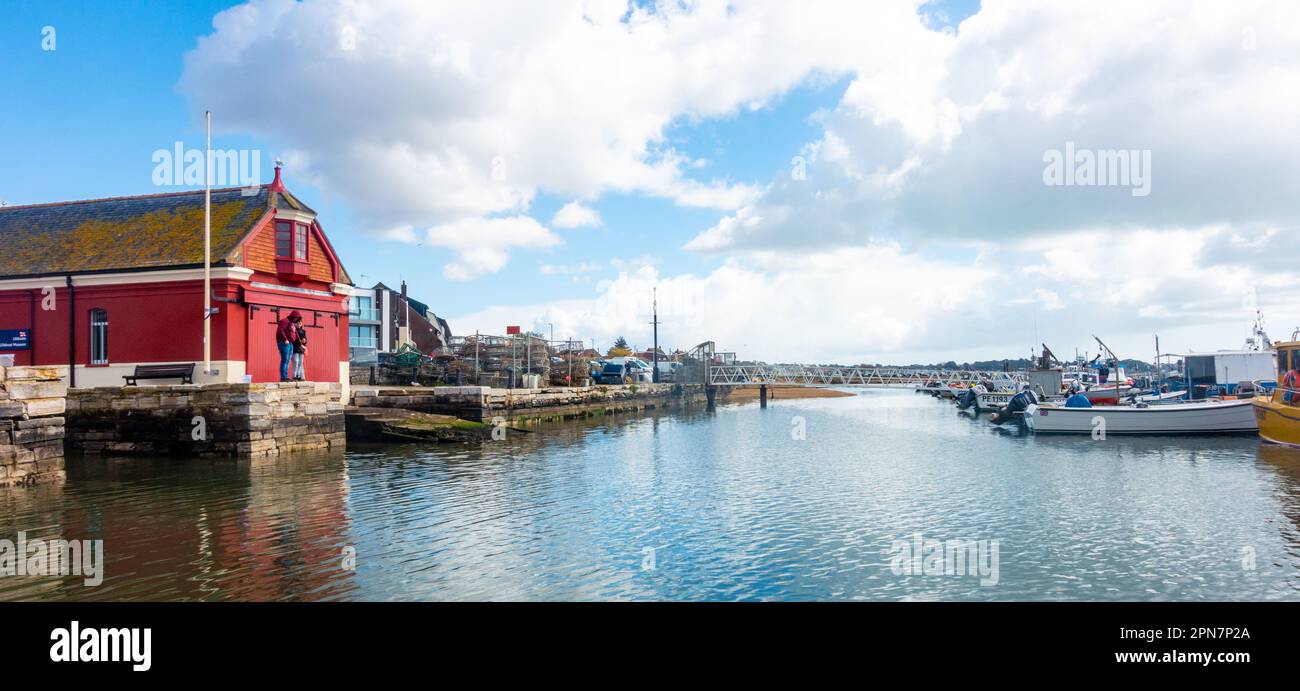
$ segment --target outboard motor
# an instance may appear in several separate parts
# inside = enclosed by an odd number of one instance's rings
[[[983,390],[982,385],[975,385],[968,388],[958,395],[956,399],[958,410],[966,410],[977,405],[977,400],[978,396]]]
[[[1032,405],[1038,404],[1038,399],[1026,383],[1021,391],[1011,398],[1007,405],[1001,410],[990,416],[990,421],[997,426],[1014,420],[1018,413],[1022,413]]]

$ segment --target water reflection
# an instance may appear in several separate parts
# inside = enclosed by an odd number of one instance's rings
[[[444,446],[352,446],[346,455],[299,456],[246,463],[194,459],[72,460],[66,485],[0,491],[0,538],[24,531],[106,541],[107,575],[103,586],[86,589],[79,579],[0,579],[0,599],[374,600],[767,599],[1081,599],[1298,599],[1300,589],[1300,452],[1244,437],[1091,439],[1032,435],[958,415],[950,405],[908,393],[868,392],[849,399],[774,400],[765,411],[755,403],[666,415],[615,417],[511,433],[505,442]],[[932,538],[1000,541],[1000,579],[990,588],[971,578],[895,574],[890,563],[890,544],[917,534]],[[343,567],[346,547],[355,548],[355,571]]]
[[[61,536],[66,539],[103,539],[107,563],[105,583],[88,589],[79,578],[0,578],[0,599],[149,599],[264,600],[342,597],[353,589],[348,572],[341,570],[341,553],[350,533],[347,464],[342,455],[300,455],[289,461],[270,459],[243,462],[175,459],[70,459],[67,484],[35,487],[26,492],[2,493],[0,534],[11,539],[22,529],[29,538]]]

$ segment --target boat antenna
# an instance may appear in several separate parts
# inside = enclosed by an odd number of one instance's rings
[[[1252,335],[1247,342],[1249,349],[1259,350],[1261,346],[1264,349],[1272,349],[1272,342],[1263,327],[1262,310],[1256,309],[1256,318],[1252,328]]]

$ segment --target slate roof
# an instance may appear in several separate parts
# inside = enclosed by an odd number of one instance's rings
[[[105,271],[194,266],[203,264],[204,191],[195,191],[0,208],[0,278]],[[250,188],[212,189],[211,241],[213,265],[222,265],[270,207],[288,207],[315,213],[287,192],[277,190],[271,184]]]

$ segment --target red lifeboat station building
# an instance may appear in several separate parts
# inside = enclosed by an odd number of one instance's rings
[[[352,284],[317,220],[316,213],[284,188],[278,166],[272,184],[211,191],[212,372],[204,373],[203,324],[204,192],[197,191],[0,208],[0,353],[13,353],[15,364],[71,365],[72,387],[121,386],[139,364],[194,364],[194,383],[279,382],[279,356],[275,341],[276,322],[294,310],[300,312],[309,338],[304,367],[307,380],[342,383],[346,395],[348,379],[348,305]],[[145,380],[140,383],[175,384],[180,380]]]

